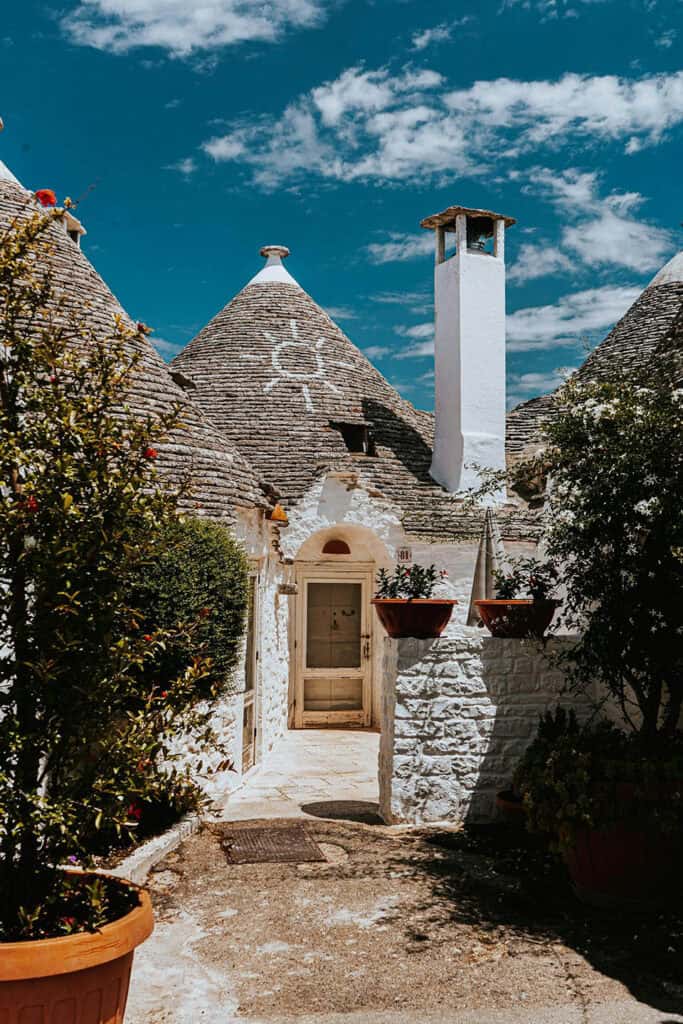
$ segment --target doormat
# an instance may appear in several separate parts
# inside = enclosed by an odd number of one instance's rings
[[[326,859],[317,843],[312,839],[304,826],[299,825],[288,827],[266,827],[238,829],[227,835],[220,841],[229,864],[272,862],[281,863],[324,862]]]

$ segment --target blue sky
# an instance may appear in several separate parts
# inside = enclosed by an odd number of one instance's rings
[[[0,156],[27,187],[50,187],[75,197],[92,187],[79,210],[88,232],[83,248],[132,316],[153,324],[160,349],[168,359],[260,268],[259,246],[278,242],[291,247],[288,269],[405,395],[422,408],[432,407],[432,236],[418,227],[420,219],[453,203],[495,209],[519,220],[508,234],[508,390],[510,404],[552,388],[558,368],[575,366],[628,306],[662,263],[682,247],[683,3],[679,0],[346,0],[171,0],[83,0],[57,5],[25,1],[5,5],[0,32]]]

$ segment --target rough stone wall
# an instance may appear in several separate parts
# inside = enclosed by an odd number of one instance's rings
[[[496,639],[475,628],[460,628],[457,634],[433,640],[386,640],[385,653],[382,735],[380,745],[380,812],[386,821],[421,823],[433,821],[489,820],[495,816],[495,793],[509,785],[513,768],[535,734],[540,712],[559,703],[576,707],[580,714],[588,708],[587,700],[563,693],[564,681],[561,672],[549,663],[547,655],[570,640],[550,640],[544,650],[538,642]]]

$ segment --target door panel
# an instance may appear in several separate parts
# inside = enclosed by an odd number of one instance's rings
[[[361,663],[361,609],[362,585],[357,583],[308,582],[306,668],[359,668]]]
[[[348,710],[361,711],[363,706],[363,677],[349,678],[304,678],[304,711],[344,711]]]
[[[349,573],[347,578],[333,579],[323,573],[315,571],[301,579],[298,613],[300,617],[297,671],[296,723],[299,727],[309,725],[369,725],[371,695],[370,668],[370,639],[368,621],[371,576],[365,571]]]

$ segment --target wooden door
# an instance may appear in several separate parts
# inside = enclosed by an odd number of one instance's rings
[[[346,573],[336,578],[316,575],[305,577],[300,588],[300,615],[302,627],[298,641],[298,675],[296,721],[297,726],[336,725],[368,725],[370,720],[371,672],[369,621],[369,577],[365,574]]]

